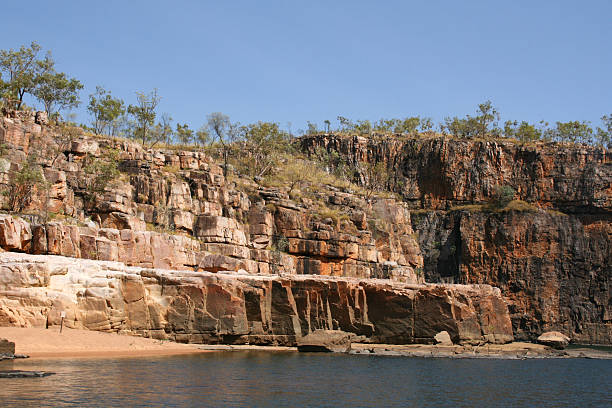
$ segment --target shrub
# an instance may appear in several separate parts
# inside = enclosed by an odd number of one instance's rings
[[[503,208],[507,206],[514,198],[516,191],[512,187],[505,185],[507,186],[498,186],[495,191],[493,198],[493,204],[498,208]]]

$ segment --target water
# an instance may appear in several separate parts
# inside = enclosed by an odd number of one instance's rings
[[[82,407],[95,406],[132,407],[184,407],[199,406],[222,407],[336,407],[348,406],[365,407],[446,407],[517,407],[528,406],[551,407],[612,407],[612,360],[563,359],[555,360],[462,360],[350,355],[257,352],[217,352],[204,354],[146,358],[24,360],[0,364],[0,369],[49,370],[57,372],[54,376],[32,379],[0,379],[0,407]]]

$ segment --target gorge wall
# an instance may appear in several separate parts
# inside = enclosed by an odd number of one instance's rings
[[[294,195],[287,186],[272,187],[234,171],[226,178],[221,167],[204,152],[169,149],[145,149],[137,143],[79,133],[68,138],[32,115],[21,113],[0,120],[0,141],[5,147],[0,162],[0,188],[8,190],[10,175],[34,149],[45,159],[43,169],[48,188],[37,192],[29,207],[19,215],[0,215],[0,247],[15,256],[58,255],[75,258],[97,270],[118,269],[117,276],[132,275],[142,285],[148,317],[131,327],[127,299],[121,290],[123,277],[109,278],[101,292],[82,285],[65,304],[48,297],[49,283],[59,293],[60,277],[34,284],[9,276],[11,258],[5,258],[2,318],[5,324],[41,324],[43,316],[74,304],[73,325],[194,341],[288,342],[314,328],[339,328],[364,336],[370,341],[406,342],[431,341],[431,331],[449,327],[455,339],[507,341],[507,335],[533,340],[545,330],[562,330],[578,342],[612,344],[612,223],[612,167],[607,150],[592,147],[545,144],[520,145],[509,141],[454,140],[440,137],[356,137],[327,135],[305,136],[297,141],[303,152],[314,154],[318,150],[335,151],[358,171],[358,178],[364,181],[363,163],[383,162],[391,175],[387,187],[396,194],[365,194],[352,186],[323,182]],[[211,283],[223,288],[224,298],[234,299],[221,309],[248,316],[220,331],[226,318],[201,306]],[[93,160],[101,164],[116,160],[121,173],[94,195],[87,185],[94,175],[87,166]],[[491,210],[485,205],[499,185],[513,186],[519,199],[529,203],[517,209]],[[367,293],[368,315],[366,319],[357,294],[335,307],[318,304],[321,291],[339,300],[344,292]],[[168,278],[174,294],[185,305],[168,308],[173,299],[155,297]],[[443,299],[434,306],[414,306],[421,293]],[[511,322],[510,330],[492,322],[494,337],[483,322],[495,321],[494,313]],[[426,334],[411,329],[441,315],[446,323],[429,324]],[[285,312],[289,318],[277,332],[271,322]],[[275,293],[287,293],[278,307],[278,315],[268,306],[277,300]],[[483,309],[482,296],[503,300]],[[190,318],[180,327],[171,322],[182,313]],[[317,324],[302,316],[317,308]],[[253,306],[259,302],[262,317],[252,318]],[[483,283],[501,288],[501,297],[489,286],[462,286]],[[20,258],[25,263],[41,264],[39,258]],[[60,276],[83,276],[83,272],[68,272]],[[463,333],[462,324],[471,327],[470,335]],[[90,309],[96,318],[85,324]],[[123,316],[120,325],[114,319],[119,312]],[[286,288],[276,292],[263,287]],[[102,300],[118,298],[117,304]],[[419,286],[426,281],[439,285]]]
[[[128,267],[122,263],[86,260],[47,255],[32,255],[3,252],[0,256],[0,325],[44,326],[49,318],[49,324],[59,324],[61,310],[66,314],[65,324],[69,327],[129,333],[155,338],[198,343],[270,344],[295,345],[297,339],[317,329],[337,329],[356,334],[361,342],[394,343],[433,343],[433,338],[439,331],[446,330],[456,342],[479,344],[483,342],[505,343],[513,340],[508,308],[498,289],[487,285],[412,285],[386,280],[307,276],[250,275],[246,274],[174,271]]]
[[[521,144],[511,141],[454,140],[440,137],[420,138],[373,138],[320,135],[301,139],[302,148],[314,154],[317,149],[336,150],[358,168],[363,163],[385,162],[392,176],[389,188],[394,189],[412,209],[411,221],[424,258],[424,275],[427,282],[487,283],[500,287],[509,304],[515,336],[519,339],[533,339],[536,334],[550,329],[567,332],[576,342],[612,344],[612,163],[608,150],[589,146],[543,143]],[[497,186],[509,185],[517,191],[517,198],[528,203],[521,211],[507,210],[497,211],[486,208]]]

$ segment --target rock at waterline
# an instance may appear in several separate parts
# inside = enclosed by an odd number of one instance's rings
[[[569,344],[570,338],[562,333],[554,331],[546,332],[537,338],[537,342],[557,349],[563,349]]]
[[[346,353],[350,351],[351,347],[351,334],[340,330],[315,330],[315,331],[305,336],[298,340],[297,345],[298,351],[303,352],[335,352]]]
[[[13,355],[14,355],[15,351],[15,343],[7,340],[5,339],[1,339],[0,337],[0,354]]]
[[[445,346],[450,346],[454,345],[449,334],[447,331],[442,331],[438,333],[437,333],[434,338],[435,344]]]
[[[51,372],[39,371],[33,371],[11,370],[0,370],[0,378],[32,378],[45,377],[56,373]]]

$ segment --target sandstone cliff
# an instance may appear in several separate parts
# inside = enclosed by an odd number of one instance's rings
[[[404,344],[418,342],[432,343],[438,331],[446,330],[455,341],[478,344],[482,342],[505,343],[513,339],[508,310],[499,290],[487,285],[409,285],[385,280],[304,276],[280,276],[160,270],[126,266],[122,263],[75,259],[63,257],[4,253],[0,255],[0,325],[43,326],[48,318],[50,324],[58,324],[61,310],[66,312],[65,324],[69,327],[106,331],[115,331],[183,342],[273,344],[294,345],[297,339],[319,329],[338,329],[361,336],[362,341]]]
[[[324,135],[303,137],[298,142],[304,152],[314,154],[317,149],[336,151],[357,170],[357,180],[364,180],[363,164],[383,162],[391,175],[386,187],[397,195],[366,195],[349,186],[321,183],[304,195],[290,194],[290,188],[265,186],[260,181],[234,173],[226,179],[220,166],[203,152],[147,148],[122,139],[99,138],[81,133],[66,138],[62,130],[37,123],[32,115],[22,114],[0,120],[0,141],[5,147],[0,163],[0,188],[7,189],[10,175],[33,149],[44,147],[44,177],[49,187],[39,192],[23,215],[0,215],[0,247],[8,251],[118,262],[133,267],[176,271],[139,279],[173,279],[176,287],[190,286],[195,275],[201,292],[203,283],[231,273],[240,274],[221,285],[279,285],[297,290],[332,293],[339,282],[351,282],[351,290],[371,288],[368,319],[363,319],[354,305],[342,311],[352,317],[346,325],[323,309],[325,324],[287,323],[281,333],[246,325],[233,332],[193,328],[199,317],[174,330],[166,307],[171,298],[161,302],[165,324],[152,323],[153,316],[138,326],[114,325],[108,304],[103,310],[101,297],[85,290],[76,301],[75,315],[92,302],[102,315],[91,328],[131,331],[154,336],[184,334],[189,341],[222,341],[281,342],[317,328],[342,328],[367,337],[371,341],[415,342],[431,340],[432,325],[425,336],[411,330],[440,312],[440,307],[416,309],[411,302],[419,291],[465,291],[459,286],[436,286],[419,290],[401,285],[427,282],[470,284],[484,283],[499,287],[504,300],[509,306],[512,327],[518,339],[534,339],[545,330],[562,330],[580,342],[612,344],[611,260],[612,256],[612,168],[607,150],[581,146],[543,144],[521,145],[508,141],[455,140],[435,137],[405,138],[371,138]],[[512,185],[520,199],[529,203],[524,211],[492,211],[483,206],[498,185]],[[39,309],[14,313],[6,322],[12,324],[39,324],[43,315],[55,307],[52,301],[31,301],[42,293],[22,298],[6,298],[20,307],[35,305]],[[87,183],[93,177],[87,163],[117,161],[120,174],[93,195]],[[296,307],[290,301],[280,308],[289,316],[301,316],[297,310],[314,306],[299,306],[300,295],[292,292]],[[414,318],[414,324],[400,323],[402,335],[387,332],[385,319],[405,321]],[[450,333],[457,339],[468,339],[460,331],[462,316],[453,315]],[[483,294],[471,294],[462,302],[472,314],[480,316],[476,299]],[[185,316],[204,316],[190,307],[199,301],[186,300]],[[488,314],[473,331],[486,340],[482,321],[495,318]],[[260,307],[267,308],[273,298],[259,295]],[[271,322],[273,312],[263,312],[259,322]],[[228,290],[246,306],[249,301],[237,291]],[[493,308],[504,320],[507,313],[500,304]],[[405,292],[410,294],[388,297],[387,290]],[[87,327],[82,316],[73,324]],[[315,275],[331,276],[341,280],[319,278]]]
[[[511,141],[454,140],[446,138],[368,138],[321,135],[301,139],[303,148],[313,153],[320,148],[339,151],[358,167],[363,162],[385,162],[393,176],[388,187],[402,195],[412,209],[411,219],[424,259],[424,278],[430,282],[487,283],[500,287],[510,306],[515,337],[534,340],[538,333],[550,330],[562,330],[578,342],[612,344],[612,163],[608,150],[587,146],[538,143],[522,145]],[[497,186],[508,185],[516,190],[517,198],[529,203],[519,211],[510,210],[494,211],[482,205],[490,200]]]

